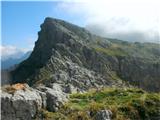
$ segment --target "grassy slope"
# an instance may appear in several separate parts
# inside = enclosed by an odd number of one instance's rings
[[[109,41],[110,41],[110,45],[106,46],[102,45],[106,43],[101,42],[103,41],[98,40],[95,42],[91,44],[91,47],[95,49],[97,51],[108,55],[115,56],[130,56],[138,58],[141,58],[152,61],[152,62],[156,62],[160,61],[160,57],[159,59],[160,53],[160,44],[148,43],[142,43],[134,42],[136,43],[131,43],[124,41],[113,39],[105,39]]]
[[[159,114],[160,108],[160,94],[158,93],[148,93],[142,90],[134,88],[123,89],[113,88],[105,88],[107,89],[99,90],[100,91],[95,90],[91,90],[88,92],[83,94],[79,93],[74,94],[70,95],[70,99],[69,102],[64,105],[58,112],[54,113],[43,110],[40,112],[44,115],[45,119],[51,120],[49,119],[58,120],[56,119],[77,120],[79,116],[79,118],[82,118],[82,120],[94,120],[94,115],[95,117],[96,112],[102,109],[107,109],[111,110],[113,114],[112,119],[115,120],[143,120],[158,119],[157,116],[160,116]],[[87,111],[91,111],[92,113],[92,118],[88,116]]]

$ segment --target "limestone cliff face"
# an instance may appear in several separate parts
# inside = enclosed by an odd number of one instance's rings
[[[16,70],[12,72],[13,80],[14,83],[21,82],[26,82],[31,85],[42,83],[46,84],[53,83],[57,83],[70,84],[77,88],[85,90],[92,87],[109,86],[127,86],[126,82],[143,88],[148,90],[155,91],[160,91],[159,85],[160,83],[160,49],[158,44],[138,43],[130,43],[119,40],[109,39],[100,37],[92,34],[88,31],[83,28],[77,26],[67,22],[61,20],[50,18],[46,18],[44,22],[41,26],[41,30],[38,34],[39,36],[34,49],[30,57],[19,65]]]
[[[146,90],[153,91],[160,91],[160,87],[159,89],[160,83],[160,62],[155,63],[144,59],[130,58],[125,58],[119,61],[119,70],[118,72],[122,79],[127,80],[129,80],[131,84],[133,84],[137,86]]]

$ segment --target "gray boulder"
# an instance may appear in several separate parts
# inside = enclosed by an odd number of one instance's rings
[[[1,96],[1,119],[4,120],[32,120],[36,115],[38,110],[40,110],[42,106],[42,100],[40,94],[35,90],[31,88],[27,88],[24,90],[20,90],[22,89],[17,90],[13,93],[7,93],[6,91],[2,91]]]
[[[102,111],[98,111],[95,117],[95,120],[111,120],[112,112],[109,110],[100,110]]]
[[[67,93],[72,94],[73,93],[77,93],[78,91],[79,90],[72,85],[73,84],[69,84],[64,87],[64,92]]]
[[[2,120],[31,120],[35,118],[36,118],[37,114],[38,114],[39,110],[43,108],[48,110],[49,111],[57,111],[68,99],[68,98],[67,94],[63,92],[63,89],[61,85],[56,83],[52,84],[51,84],[47,87],[43,85],[35,86],[35,88],[32,88],[30,87],[26,84],[16,84],[2,89],[1,96],[1,112]]]
[[[63,90],[60,84],[55,83],[51,85],[48,87],[44,86],[40,86],[36,88],[41,91],[46,93],[46,106],[47,110],[54,112],[58,110],[60,107],[61,106],[69,99],[66,98],[68,98],[67,94],[63,92]]]

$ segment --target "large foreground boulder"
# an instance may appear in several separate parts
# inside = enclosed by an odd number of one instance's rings
[[[46,109],[49,111],[57,111],[60,107],[62,105],[67,101],[67,94],[63,92],[63,90],[59,84],[52,84],[52,85],[48,87],[44,86],[39,86],[36,88],[32,88],[30,87],[26,84],[19,84],[20,83],[11,86],[7,86],[2,88],[1,97],[1,115],[2,120],[31,120],[35,119],[38,113],[41,109]]]
[[[10,86],[6,88],[4,89],[6,90],[2,90],[1,97],[1,119],[4,120],[32,120],[35,116],[38,110],[40,110],[42,106],[42,100],[40,94],[35,90],[31,88],[26,85],[20,84],[18,84],[14,86]]]

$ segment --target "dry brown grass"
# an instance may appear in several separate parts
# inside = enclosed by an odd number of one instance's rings
[[[26,84],[18,83],[17,84],[9,85],[4,86],[3,90],[11,94],[15,93],[15,91],[20,90],[24,90],[25,92],[26,88]]]
[[[18,83],[11,86],[11,87],[15,89],[16,90],[25,90],[26,88],[26,84]]]

